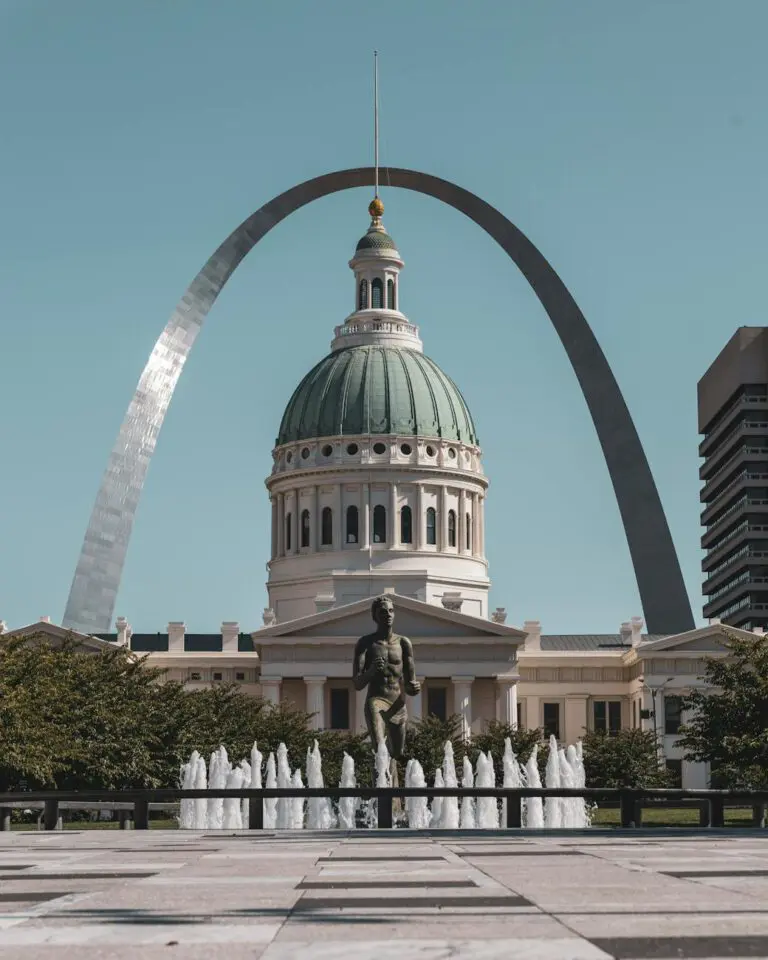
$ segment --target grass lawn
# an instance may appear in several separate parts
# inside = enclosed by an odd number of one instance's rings
[[[685,826],[697,826],[699,822],[699,809],[684,808],[676,809],[651,809],[647,808],[642,811],[642,826],[672,827]],[[725,827],[748,827],[752,825],[752,808],[745,808],[725,807]],[[616,808],[598,808],[592,820],[592,826],[597,827],[620,827],[620,810]]]

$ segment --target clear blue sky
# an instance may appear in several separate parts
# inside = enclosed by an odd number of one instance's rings
[[[551,260],[591,323],[624,392],[659,486],[697,617],[701,610],[696,382],[737,326],[764,324],[768,254],[768,120],[766,116],[768,5],[764,0],[598,0],[453,4],[441,2],[313,3],[0,0],[0,297],[0,544],[0,616],[16,627],[45,614],[60,620],[81,542],[110,448],[149,351],[188,282],[220,241],[249,213],[292,184],[324,172],[371,162],[371,50],[380,49],[382,162],[436,173],[480,194],[514,220]],[[426,350],[461,386],[476,419],[491,487],[487,536],[494,604],[508,607],[510,623],[540,618],[545,632],[612,631],[641,609],[618,511],[590,417],[564,352],[540,305],[504,254],[474,225],[431,199],[384,189],[387,225],[406,260],[401,306],[421,328]],[[351,309],[349,258],[367,223],[368,190],[325,198],[274,229],[234,276],[206,321],[173,400],[145,486],[116,610],[141,631],[163,630],[170,619],[202,632],[234,619],[250,630],[261,623],[271,515],[263,482],[283,408],[302,375],[327,352],[333,328]]]

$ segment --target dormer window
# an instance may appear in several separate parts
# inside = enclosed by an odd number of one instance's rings
[[[383,300],[383,284],[381,278],[376,278],[372,281],[371,288],[372,297],[371,300],[371,305],[372,309],[382,309],[384,305]]]
[[[361,279],[359,286],[359,292],[358,309],[362,310],[368,308],[368,281],[365,279]]]

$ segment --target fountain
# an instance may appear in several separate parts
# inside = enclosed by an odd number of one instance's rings
[[[291,770],[287,748],[283,743],[265,761],[255,742],[248,759],[233,766],[223,745],[212,753],[207,769],[205,759],[195,750],[180,770],[180,784],[185,789],[237,790],[243,788],[304,788],[301,769]],[[377,825],[376,800],[363,803],[356,797],[340,798],[336,807],[330,798],[299,797],[263,800],[263,826],[267,830],[332,829],[356,829],[359,808],[364,807],[364,822],[369,828]],[[500,806],[495,797],[462,797],[433,797],[431,805],[426,797],[406,797],[403,812],[397,816],[397,824],[414,829],[498,829]],[[180,801],[179,828],[202,830],[240,830],[249,823],[249,800],[210,797]],[[522,823],[526,829],[581,829],[590,826],[590,810],[583,798],[530,798],[522,800]],[[561,749],[553,736],[550,740],[545,776],[546,787],[583,788],[586,782],[581,742]],[[507,738],[502,759],[504,788],[541,787],[535,746],[524,768],[519,762]],[[479,752],[474,771],[468,757],[462,758],[462,787],[495,787],[496,776],[492,754]],[[453,744],[445,743],[442,767],[434,771],[434,788],[458,786]],[[392,786],[392,764],[385,742],[380,743],[374,758],[375,786],[385,788]],[[316,739],[306,754],[307,787],[323,788],[322,756]],[[410,758],[405,769],[405,787],[427,787],[421,763]],[[339,786],[356,787],[357,781],[353,758],[344,753]]]

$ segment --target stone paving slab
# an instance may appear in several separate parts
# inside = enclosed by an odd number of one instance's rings
[[[0,960],[112,960],[173,958],[217,960],[376,960],[389,955],[404,960],[663,960],[670,958],[768,957],[768,834],[725,836],[718,834],[632,836],[514,835],[484,832],[416,835],[397,833],[275,834],[86,831],[79,833],[13,833],[0,835]]]

